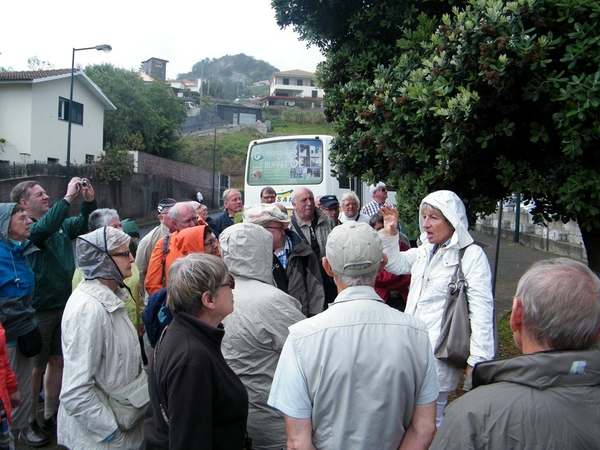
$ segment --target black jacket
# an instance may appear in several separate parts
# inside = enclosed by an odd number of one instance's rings
[[[248,409],[248,395],[244,386],[237,376],[228,366],[221,352],[221,342],[225,331],[221,328],[215,328],[186,313],[178,313],[174,318],[156,349],[155,362],[150,371],[150,403],[146,414],[144,426],[144,442],[141,449],[217,449],[230,450],[243,449]],[[167,425],[161,410],[161,403],[169,421]]]

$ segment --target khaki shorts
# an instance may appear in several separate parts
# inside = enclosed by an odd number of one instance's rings
[[[62,356],[61,341],[61,322],[64,308],[36,311],[34,317],[41,332],[43,345],[40,353],[34,357],[34,367],[45,367],[48,362],[50,356]]]

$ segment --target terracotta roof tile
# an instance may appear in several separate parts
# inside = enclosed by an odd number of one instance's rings
[[[53,77],[72,73],[71,72],[71,69],[54,69],[52,70],[28,71],[6,72],[0,72],[0,81],[25,81]]]

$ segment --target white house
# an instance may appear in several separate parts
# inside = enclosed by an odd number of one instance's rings
[[[66,158],[71,69],[15,72],[0,72],[0,136],[4,141],[0,141],[0,162],[28,163],[32,161],[65,164]],[[71,137],[71,163],[78,164],[91,163],[101,155],[103,148],[103,134],[104,112],[117,110],[96,84],[81,71],[76,71],[74,76],[73,97],[73,111]]]
[[[272,74],[269,84],[269,94],[259,100],[262,106],[272,105],[295,106],[296,100],[301,99],[308,101],[313,101],[313,107],[321,103],[324,94],[324,90],[316,87],[314,80],[314,73],[296,69],[288,71],[276,72]]]

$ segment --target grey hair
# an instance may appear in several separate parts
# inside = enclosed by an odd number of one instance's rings
[[[357,204],[359,208],[360,206],[360,201],[358,197],[354,191],[351,191],[346,193],[342,196],[340,204],[341,203],[342,205],[344,201],[351,200],[355,201]]]
[[[292,194],[291,201],[292,205],[296,203],[296,198],[299,194],[300,191],[304,191],[305,190],[309,192],[314,198],[314,193],[310,189],[305,186],[302,186],[295,188]]]
[[[223,202],[229,201],[229,197],[230,193],[235,192],[242,194],[236,189],[226,189],[223,193],[223,194],[222,198]]]
[[[202,293],[208,292],[211,296],[215,296],[221,288],[220,285],[226,282],[229,276],[227,267],[221,258],[212,255],[201,253],[193,253],[176,260],[170,267],[168,272],[167,299],[166,303],[173,314],[184,312],[196,316],[202,309]]]
[[[107,226],[112,219],[120,220],[118,212],[114,209],[104,208],[94,210],[89,216],[88,221],[88,227],[89,231],[93,231],[99,228]]]
[[[180,210],[183,206],[184,205],[189,208],[196,215],[196,211],[192,205],[188,202],[179,202],[174,205],[170,209],[168,214],[170,219],[177,222]]]
[[[347,287],[360,286],[374,286],[375,280],[379,269],[378,265],[373,272],[365,274],[355,276],[345,275],[340,273],[331,267],[335,277],[339,279],[341,283]],[[370,263],[365,263],[361,264],[349,265],[346,267],[349,269],[362,269],[366,267],[370,266]]]
[[[522,305],[524,330],[539,344],[555,350],[580,350],[589,348],[594,344],[600,327],[600,279],[585,264],[566,258],[558,258],[536,262],[520,279],[515,296]]]

